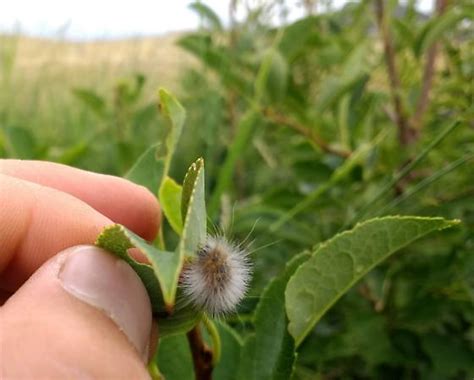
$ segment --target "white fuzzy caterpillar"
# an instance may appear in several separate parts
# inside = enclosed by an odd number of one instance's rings
[[[181,281],[183,292],[194,306],[215,316],[231,312],[243,298],[247,290],[251,277],[251,269],[247,254],[242,248],[228,241],[222,236],[208,236],[205,245],[199,250],[195,259],[186,265],[182,274]]]

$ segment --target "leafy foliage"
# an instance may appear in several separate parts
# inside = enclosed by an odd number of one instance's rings
[[[253,376],[247,379],[283,379],[291,377],[296,356],[295,349],[295,344],[293,339],[288,332],[288,321],[285,310],[284,303],[285,301],[284,294],[288,281],[299,266],[309,258],[309,253],[302,253],[291,260],[287,265],[284,272],[272,281],[262,294],[262,299],[259,303],[255,315],[255,345],[252,349],[254,358],[251,362],[253,369]]]
[[[407,244],[431,231],[447,228],[459,222],[448,222],[440,218],[392,217],[385,217],[368,221],[358,225],[352,231],[339,234],[330,240],[320,245],[314,252],[311,258],[300,267],[290,281],[285,294],[287,311],[289,319],[288,329],[299,345],[316,323],[325,313],[348,289],[371,269],[392,253],[398,250]]]
[[[285,379],[292,376],[296,358],[296,349],[330,307],[373,267],[394,252],[431,231],[444,229],[459,223],[458,221],[447,221],[442,218],[404,217],[387,217],[368,221],[356,226],[352,231],[339,234],[330,240],[317,246],[312,253],[302,253],[289,262],[283,274],[273,280],[263,292],[255,313],[255,333],[249,336],[243,345],[234,331],[221,325],[220,333],[227,339],[225,358],[228,365],[217,367],[220,377],[255,379]],[[174,311],[179,274],[183,268],[184,258],[194,256],[205,240],[207,223],[204,199],[204,162],[199,158],[188,170],[182,187],[166,176],[161,185],[159,194],[166,216],[174,230],[181,236],[176,252],[166,252],[148,244],[124,227],[117,225],[105,229],[98,239],[97,244],[126,260],[136,271],[146,285],[155,314],[158,318],[162,339],[168,335],[176,335],[160,343],[162,355],[164,349],[177,351],[185,360],[189,355],[184,334],[199,322],[200,312],[193,310],[183,298]],[[127,252],[132,246],[138,249],[147,257],[150,264],[139,264]],[[166,375],[170,378],[182,377],[184,368],[175,369],[164,363]],[[220,339],[215,330],[213,345],[216,362],[220,355]],[[348,170],[343,164],[340,170],[335,172],[336,179]],[[134,167],[139,172],[141,163],[146,162],[141,157]],[[171,162],[173,149],[168,149],[169,153],[165,160]],[[176,112],[181,113],[180,107],[175,107]],[[349,168],[353,160],[347,160]],[[181,217],[185,221],[182,229]],[[236,365],[240,357],[242,363]],[[173,119],[173,113],[168,116]]]
[[[175,284],[184,260],[194,254],[205,233],[209,214],[209,230],[224,230],[240,241],[250,233],[254,278],[249,296],[225,324],[216,324],[222,341],[222,356],[214,371],[216,379],[285,378],[292,370],[294,379],[325,378],[459,379],[473,373],[474,295],[474,188],[472,183],[474,158],[473,99],[474,51],[470,1],[458,1],[429,15],[419,13],[415,2],[381,1],[349,3],[339,10],[322,7],[293,22],[286,20],[287,1],[259,3],[244,9],[238,5],[229,29],[203,1],[190,5],[203,22],[200,30],[182,36],[177,44],[198,61],[180,73],[182,106],[166,90],[159,93],[161,114],[154,98],[147,96],[148,75],[137,74],[110,84],[111,91],[78,87],[70,89],[73,106],[62,102],[30,112],[40,100],[12,103],[15,41],[1,44],[0,155],[4,157],[52,160],[100,172],[122,175],[147,187],[159,197],[165,217],[161,236],[152,246],[118,225],[105,232],[101,244],[127,261],[142,277],[151,297],[160,326],[159,369],[170,379],[191,379],[194,368],[185,335],[200,319],[193,310],[183,309],[170,316],[164,301],[165,294],[169,309],[181,295]],[[138,245],[154,260],[172,260],[152,266],[135,262],[126,251]],[[357,261],[368,257],[370,247],[377,248],[358,274],[346,272],[343,250]],[[405,225],[424,225],[423,233],[449,225],[455,218],[463,221],[459,226],[406,245],[423,231]],[[299,304],[300,283],[311,284],[310,297]],[[335,292],[326,301],[316,298],[324,287]],[[400,140],[400,120],[408,127],[409,139]],[[186,168],[200,156],[206,161],[206,176],[200,160],[186,173]],[[373,4],[382,4],[383,18],[378,18]],[[272,24],[275,15],[279,16],[282,26]],[[402,252],[384,259],[396,248]],[[353,239],[359,243],[346,249]],[[418,220],[403,215],[419,215]]]

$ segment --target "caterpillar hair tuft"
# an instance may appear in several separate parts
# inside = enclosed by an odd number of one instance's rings
[[[251,268],[246,251],[239,246],[228,241],[222,236],[208,236],[204,245],[199,250],[195,259],[185,266],[182,276],[182,290],[192,304],[199,309],[203,310],[213,316],[219,316],[233,311],[246,294],[251,277]]]

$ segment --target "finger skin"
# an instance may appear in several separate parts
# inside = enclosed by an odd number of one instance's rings
[[[64,255],[57,255],[34,274],[0,310],[0,363],[0,378],[14,379],[149,379],[145,365],[139,354],[116,324],[100,310],[77,299],[63,289],[58,278]]]
[[[68,247],[81,244],[93,244],[102,229],[113,222],[84,202],[66,193],[26,181],[0,174],[0,241],[2,245],[0,253],[0,289],[10,292],[14,291],[33,274],[35,270],[56,253]]]
[[[83,201],[116,223],[122,224],[147,240],[153,240],[157,233],[159,225],[160,210],[154,195],[145,188],[118,177],[94,173],[50,162],[7,159],[0,161],[0,173],[4,174],[46,186],[68,193]]]

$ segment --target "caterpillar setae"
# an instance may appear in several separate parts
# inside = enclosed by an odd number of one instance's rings
[[[181,279],[181,283],[184,294],[195,307],[212,315],[217,316],[231,312],[243,298],[247,290],[251,277],[251,268],[247,253],[242,247],[229,241],[223,236],[208,236],[204,245],[198,250],[197,255],[193,260],[185,265]]]

